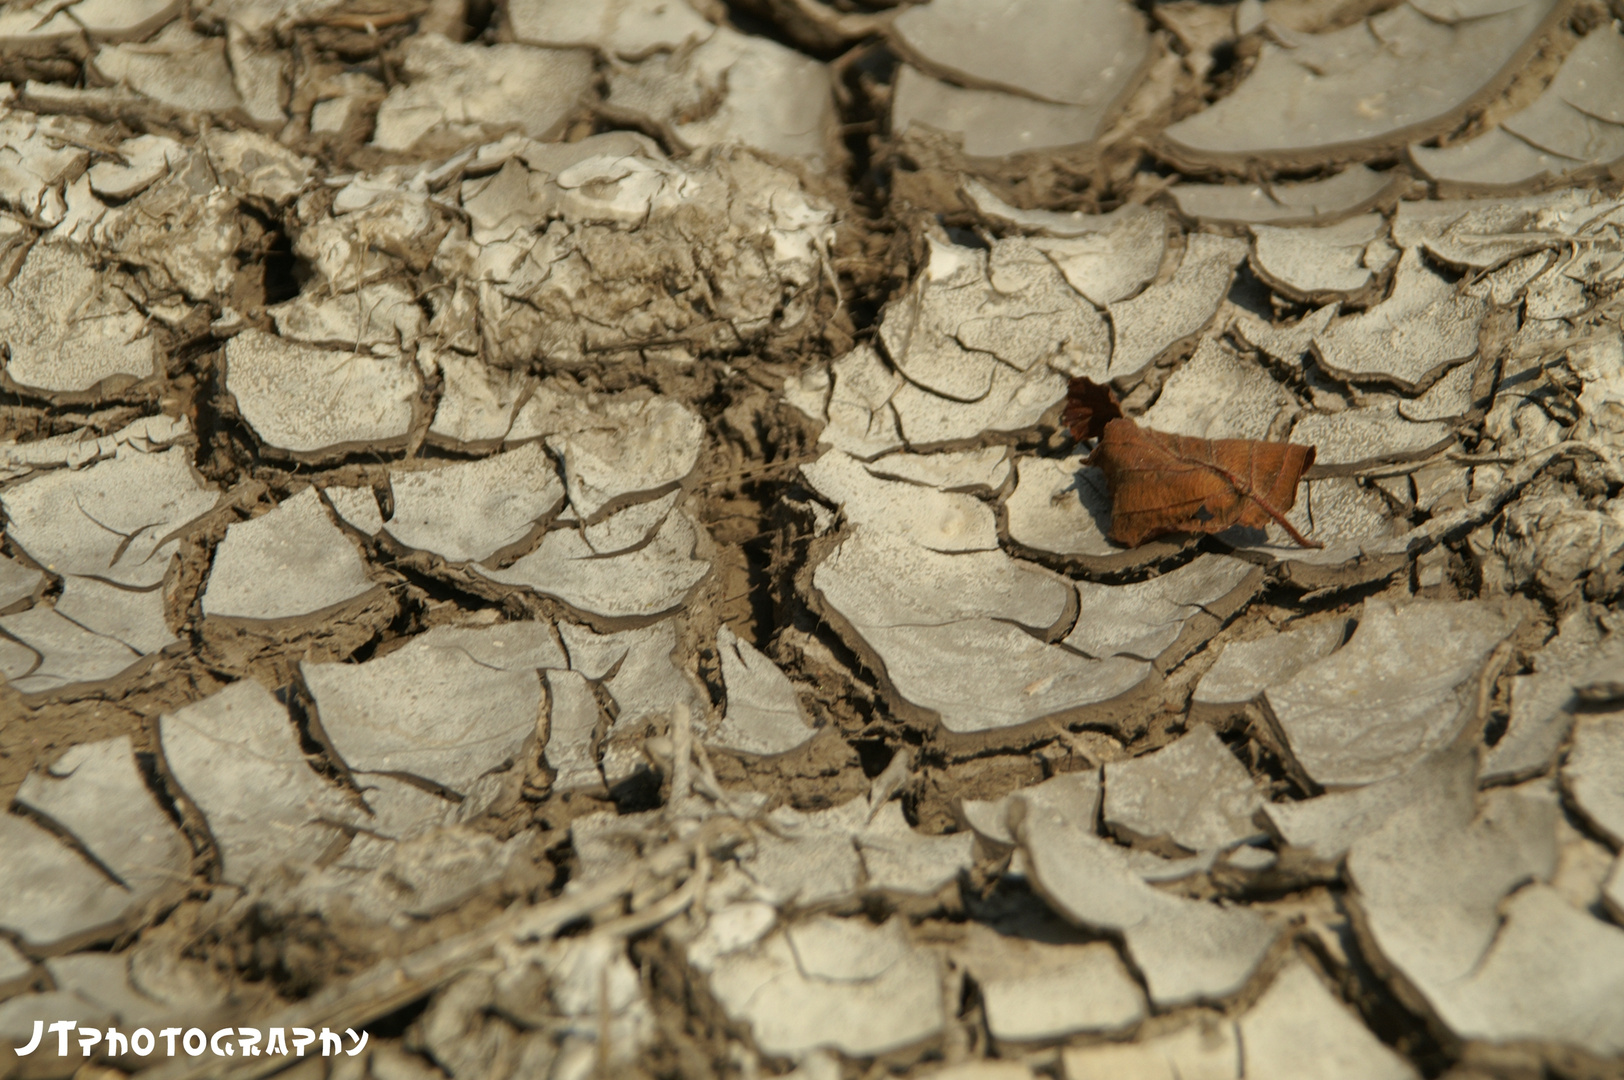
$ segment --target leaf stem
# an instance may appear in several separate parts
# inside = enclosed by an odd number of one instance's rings
[[[1293,541],[1303,548],[1321,549],[1325,547],[1323,543],[1306,538],[1269,502],[1257,494],[1237,476],[1215,463],[1204,463],[1227,481],[1238,495],[1253,502],[1285,530]]]

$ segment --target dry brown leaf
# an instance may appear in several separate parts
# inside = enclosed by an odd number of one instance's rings
[[[1315,458],[1315,447],[1244,439],[1211,440],[1147,430],[1122,415],[1119,404],[1110,389],[1083,378],[1071,380],[1063,419],[1075,438],[1100,440],[1087,461],[1104,472],[1112,499],[1111,540],[1132,547],[1169,532],[1217,533],[1236,525],[1262,529],[1273,519],[1304,548],[1324,546],[1303,536],[1284,516],[1294,506],[1298,483]]]

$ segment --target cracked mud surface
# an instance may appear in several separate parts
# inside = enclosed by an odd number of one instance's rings
[[[885,1078],[1624,1078],[1624,9],[1594,0],[1174,1],[1022,0],[999,14],[972,0],[292,0],[9,2],[0,5],[0,846],[0,1076]],[[1069,377],[1108,382],[1144,427],[1191,438],[1288,440],[1318,448],[1287,521],[1325,546],[1299,548],[1279,526],[1114,544],[1106,479],[1058,421]],[[169,1027],[353,1030],[335,1055],[144,1054],[81,1033]],[[68,1056],[28,1046],[36,1020],[77,1022]]]

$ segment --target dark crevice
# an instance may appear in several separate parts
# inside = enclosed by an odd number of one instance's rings
[[[1360,1014],[1369,1030],[1383,1042],[1411,1060],[1429,1080],[1442,1074],[1453,1064],[1452,1057],[1433,1034],[1425,1021],[1402,1003],[1364,956],[1359,938],[1352,928],[1354,921],[1350,918],[1341,936],[1341,943],[1348,959],[1340,981],[1343,995]],[[1312,936],[1305,938],[1329,971],[1339,967]],[[1339,910],[1346,916],[1348,912],[1348,898],[1344,889],[1332,887]]]
[[[609,796],[620,815],[645,812],[658,809],[662,804],[660,775],[649,769],[639,769],[609,789]]]
[[[426,1011],[431,1001],[431,996],[426,995],[396,1009],[363,1026],[360,1030],[377,1039],[401,1038],[416,1020]]]
[[[499,5],[493,0],[467,0],[463,18],[468,40],[486,40],[495,34],[498,28]]]
[[[262,232],[254,249],[239,252],[239,257],[245,258],[245,267],[259,265],[262,275],[263,305],[268,306],[284,302],[298,296],[303,283],[311,276],[311,269],[295,256],[291,240],[278,221],[250,204],[243,203],[238,207],[241,213],[258,224]]]
[[[858,755],[866,778],[872,779],[880,775],[893,758],[896,749],[884,740],[874,739],[861,739],[852,741],[851,745]]]
[[[1237,270],[1228,295],[1228,301],[1270,323],[1281,317],[1275,308],[1272,290],[1256,275],[1249,260],[1243,260]]]
[[[149,792],[162,811],[169,817],[178,830],[185,832],[188,826],[185,816],[180,807],[172,796],[159,765],[157,754],[151,752],[137,751],[134,755],[136,767]]]

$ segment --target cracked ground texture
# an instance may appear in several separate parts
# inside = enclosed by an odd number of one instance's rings
[[[0,21],[0,1077],[585,1078],[1068,1080],[1624,1077],[1624,7],[1595,0],[920,0],[4,0]],[[1059,421],[1069,378],[1108,383],[1139,425],[1184,437],[1289,441],[1317,448],[1286,520],[1323,547],[1299,547],[1280,526],[1115,544],[1105,478]],[[176,1050],[129,1035],[188,1031]]]

